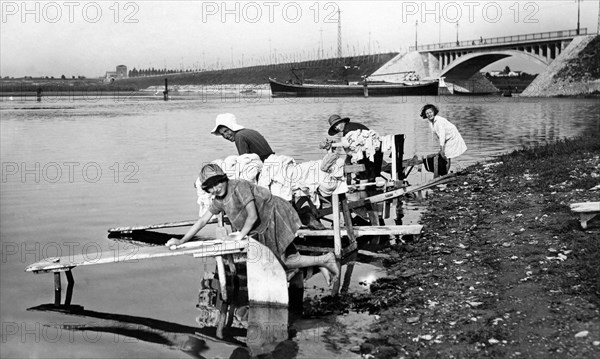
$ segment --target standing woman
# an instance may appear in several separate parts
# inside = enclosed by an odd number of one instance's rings
[[[435,133],[439,139],[440,149],[439,153],[442,158],[447,161],[447,173],[451,165],[451,159],[459,156],[467,150],[467,147],[463,139],[455,125],[454,125],[444,117],[438,116],[439,111],[437,107],[431,104],[427,104],[422,108],[420,116],[424,119],[428,120],[433,133]]]
[[[210,221],[213,215],[224,212],[237,232],[232,233],[228,236],[232,240],[241,240],[247,235],[251,235],[261,243],[269,248],[287,269],[292,269],[316,266],[320,269],[329,285],[339,274],[334,254],[330,253],[319,256],[310,256],[300,255],[292,242],[296,236],[296,231],[300,228],[301,222],[296,211],[290,203],[279,197],[272,195],[270,191],[245,180],[230,180],[217,164],[207,164],[201,170],[199,175],[202,189],[214,197],[207,211],[181,239],[171,238],[165,246],[177,245],[187,242]]]

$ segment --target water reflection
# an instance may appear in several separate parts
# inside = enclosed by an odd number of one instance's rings
[[[202,328],[194,327],[143,317],[87,310],[78,305],[64,305],[44,304],[27,309],[31,311],[53,312],[85,319],[85,323],[77,323],[61,324],[51,323],[45,325],[59,330],[78,331],[86,331],[101,334],[108,334],[131,338],[149,343],[158,344],[174,349],[180,350],[193,358],[202,358],[213,357],[216,351],[223,353],[231,353],[230,358],[260,358],[291,359],[295,358],[298,351],[298,344],[292,341],[288,329],[288,310],[284,308],[276,308],[250,305],[248,309],[247,329],[229,328],[227,338],[221,339],[216,337],[216,328],[212,327]]]

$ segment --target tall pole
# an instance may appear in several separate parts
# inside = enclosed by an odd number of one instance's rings
[[[341,12],[338,8],[338,43],[337,54],[338,58],[341,58],[342,56],[342,43],[341,24]]]
[[[418,28],[418,20],[416,20],[415,23],[415,51],[417,51],[418,41],[417,42]]]
[[[272,62],[272,55],[271,44],[271,40],[270,38],[268,39],[269,43],[269,58],[268,60],[270,65]]]
[[[456,27],[456,44],[458,47],[459,43],[459,24],[457,20]]]
[[[320,58],[323,59],[324,57],[323,39],[323,30],[324,29],[320,28]]]
[[[580,5],[581,1],[579,0],[577,0],[578,5],[577,22],[577,29],[576,34],[579,35],[580,33]]]

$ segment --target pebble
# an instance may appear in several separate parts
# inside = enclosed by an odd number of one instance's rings
[[[475,307],[479,306],[483,304],[483,302],[467,301],[467,304],[471,306],[471,307]]]
[[[414,323],[419,321],[420,320],[420,316],[416,316],[414,317],[410,317],[406,319],[407,323]]]
[[[581,331],[576,334],[575,335],[576,339],[577,338],[587,337],[589,333],[589,331],[583,330],[585,331]]]

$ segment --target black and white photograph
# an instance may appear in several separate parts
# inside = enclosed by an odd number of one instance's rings
[[[390,0],[202,1],[137,0],[0,1],[0,358],[204,358],[235,359],[600,358],[600,0],[394,1]]]

